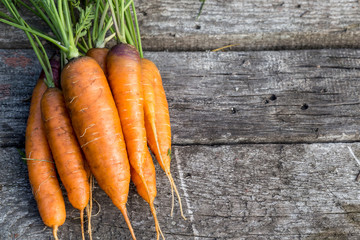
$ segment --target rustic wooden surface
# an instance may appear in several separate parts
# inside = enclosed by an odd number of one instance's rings
[[[149,1],[137,0],[138,13],[143,39],[144,50],[161,51],[165,50],[174,51],[210,50],[230,44],[237,44],[232,50],[295,49],[360,47],[360,3],[356,0],[332,0],[328,1],[316,0],[207,0],[199,19],[196,19],[200,5],[199,0],[153,0]],[[0,48],[16,48],[29,47],[25,36],[18,30],[2,26],[0,33]],[[40,29],[45,30],[36,18],[32,17],[28,21],[36,24]]]
[[[354,180],[360,168],[350,154],[347,147],[351,147],[356,154],[360,154],[360,143],[348,144],[337,143],[335,144],[298,144],[292,145],[284,144],[201,146],[174,146],[174,158],[172,170],[183,197],[185,213],[189,220],[183,221],[176,210],[174,219],[169,217],[170,207],[170,198],[166,179],[157,167],[159,193],[156,202],[160,223],[167,239],[312,239],[357,239],[360,234],[360,192],[359,183]],[[38,215],[26,174],[26,167],[17,156],[17,151],[13,148],[3,148],[0,153],[2,166],[0,170],[1,178],[0,218],[2,239],[48,239],[52,232],[45,228]],[[94,239],[130,239],[126,225],[118,211],[100,189],[96,187],[94,198],[101,203],[101,212],[93,218]],[[138,239],[154,239],[153,222],[144,202],[136,193],[132,184],[128,202],[129,214]],[[77,213],[68,205],[68,221],[60,228],[59,235],[61,239],[80,239]]]
[[[163,0],[151,1],[141,0],[139,4],[139,10],[144,40],[144,44],[148,50],[169,50],[173,51],[184,50],[208,50],[221,47],[230,44],[236,44],[233,50],[287,49],[336,47],[359,47],[360,30],[359,26],[360,14],[360,6],[358,1],[348,0],[333,0],[329,1],[315,0],[216,0],[207,0],[199,20],[196,19],[200,4],[197,0],[185,0],[181,1]]]
[[[342,239],[356,239],[359,233],[360,190],[355,178],[360,168],[350,154],[346,146],[351,146],[356,155],[360,155],[360,144],[345,144],[341,142],[357,142],[359,134],[359,110],[358,51],[354,50],[310,50],[308,51],[201,53],[188,52],[182,53],[150,52],[145,54],[157,63],[163,75],[165,88],[168,94],[173,129],[174,151],[173,171],[182,196],[188,221],[183,221],[178,214],[172,219],[168,216],[170,211],[169,191],[166,178],[158,168],[157,174],[159,194],[156,202],[161,225],[168,239],[215,239],[219,238],[276,239],[324,239],[334,234]],[[31,50],[0,50],[0,60],[5,64],[0,67],[2,120],[0,135],[2,149],[1,154],[0,201],[2,206],[0,236],[5,234],[8,239],[46,239],[52,234],[48,228],[44,230],[29,188],[25,167],[16,149],[23,147],[25,126],[31,92],[40,68]],[[95,199],[101,203],[101,212],[93,221],[95,239],[128,238],[129,234],[120,214],[101,190],[95,188]],[[139,239],[150,239],[154,236],[153,223],[146,205],[137,195],[132,185],[129,200],[130,216]],[[65,239],[78,239],[77,212],[68,204],[68,222],[60,229],[60,235]],[[301,142],[307,143],[338,142],[330,144],[297,144]],[[258,142],[266,144],[247,145]]]
[[[355,239],[360,239],[360,183],[355,181],[360,167],[349,151],[349,146],[360,159],[360,107],[360,50],[347,48],[359,48],[360,5],[358,1],[343,0],[335,1],[287,1],[273,0],[233,1],[207,0],[200,19],[194,20],[200,5],[198,1],[183,1],[156,0],[152,1],[139,1],[139,15],[147,57],[155,61],[161,70],[172,116],[173,150],[172,172],[182,197],[187,222],[181,219],[177,205],[174,218],[170,218],[171,197],[167,180],[156,163],[158,195],[155,202],[161,227],[167,239],[189,239],[204,240],[227,239]],[[23,150],[25,127],[31,93],[41,68],[32,51],[23,49],[28,47],[22,32],[0,25],[0,165],[0,239],[51,239],[51,230],[42,223],[28,182],[26,166],[21,159],[18,150]],[[130,239],[130,235],[121,215],[101,189],[96,186],[93,197],[100,203],[101,210],[93,219],[93,239]],[[137,194],[132,183],[128,203],[129,215],[138,239],[155,239],[155,231],[149,209],[146,204]],[[78,214],[67,201],[67,221],[59,230],[60,239],[81,239]],[[227,52],[203,52],[228,44],[240,44]],[[239,50],[282,49],[282,51],[239,51]],[[289,49],[340,48],[316,50],[289,50]],[[94,214],[100,209],[95,203]]]
[[[359,76],[360,51],[350,50],[308,50],[304,51],[232,52],[216,53],[180,52],[175,53],[159,52],[148,52],[144,54],[156,62],[162,74],[171,112],[173,140],[174,144],[211,144],[306,142],[350,142],[359,140],[360,130],[359,92],[360,86]],[[0,62],[6,63],[0,66],[1,79],[0,94],[3,118],[7,120],[0,126],[0,147],[13,146],[20,147],[24,145],[24,133],[31,92],[40,69],[32,50],[0,50]]]

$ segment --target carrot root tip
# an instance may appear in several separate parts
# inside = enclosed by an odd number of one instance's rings
[[[150,205],[151,212],[153,216],[155,223],[155,228],[157,235],[157,240],[159,240],[160,234],[162,238],[164,240],[165,240],[165,238],[162,232],[157,218],[156,211],[155,207],[154,207],[153,203],[148,204]]]
[[[93,177],[91,174],[90,179],[90,189],[89,194],[90,204],[89,202],[87,210],[88,226],[88,231],[89,239],[92,240],[92,234],[91,219],[93,204],[92,205],[93,201],[92,195],[93,187]]]
[[[174,206],[175,202],[174,197],[174,189],[173,184],[171,178],[167,172],[166,174],[169,180],[171,188],[172,202],[171,207],[171,211],[170,216],[173,217]]]
[[[84,209],[80,210],[80,214],[81,228],[82,239],[85,240],[84,225],[84,210],[82,210]]]
[[[174,181],[170,172],[165,174],[168,176],[170,183],[172,187],[173,190],[174,188],[175,193],[177,196],[179,204],[181,215],[184,220],[188,220],[187,219],[184,215],[182,205],[181,198]]]
[[[58,228],[59,227],[55,225],[53,228],[53,235],[55,240],[59,240],[57,234]]]
[[[135,234],[130,222],[129,218],[128,217],[127,210],[125,206],[124,206],[120,208],[120,210],[122,214],[124,217],[126,223],[130,231],[131,235],[133,239],[134,240],[136,240]]]

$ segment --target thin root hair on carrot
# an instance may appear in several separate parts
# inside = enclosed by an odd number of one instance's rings
[[[22,160],[29,161],[35,161],[44,162],[53,163],[55,162],[47,160],[39,159],[26,158],[22,158]]]
[[[175,202],[174,193],[174,188],[172,184],[171,185],[171,181],[170,178],[168,174],[166,174],[170,182],[171,188],[171,190],[172,204],[171,209],[170,216],[173,217],[174,206]]]
[[[98,206],[98,212],[96,214],[92,215],[92,217],[96,217],[101,211],[101,204],[94,198],[93,197],[93,201],[95,201],[95,202]]]
[[[93,199],[92,192],[94,188],[94,178],[92,174],[90,174],[90,188],[89,195],[90,193],[89,200],[91,202],[89,202],[87,214],[88,220],[88,232],[90,240],[92,240],[92,234],[91,219],[93,204]]]
[[[45,232],[48,227],[49,226],[47,226],[45,226],[42,230],[33,232],[29,234],[29,236],[44,232],[44,230]]]
[[[153,216],[155,223],[155,228],[157,235],[157,240],[159,240],[159,236],[161,235],[162,239],[165,240],[165,238],[162,232],[157,218],[156,211],[155,207],[154,207],[153,203],[149,204],[150,206],[151,212]]]
[[[179,203],[180,210],[182,218],[185,220],[186,220],[188,219],[184,216],[183,211],[181,199],[179,193],[172,177],[171,173],[170,173],[167,175],[171,178],[169,179],[171,183],[171,184],[173,187],[175,191],[175,193],[177,196]]]

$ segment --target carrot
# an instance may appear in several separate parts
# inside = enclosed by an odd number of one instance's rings
[[[125,33],[127,41],[136,47],[141,57],[141,66],[142,72],[141,83],[143,88],[144,100],[145,125],[148,144],[152,151],[155,155],[161,167],[165,172],[170,182],[172,195],[172,201],[171,216],[173,215],[174,199],[174,189],[178,199],[182,218],[186,219],[183,214],[181,199],[178,192],[170,171],[171,151],[171,133],[168,106],[159,71],[154,63],[147,59],[143,59],[143,54],[139,27],[136,14],[135,6],[134,2],[131,2],[132,14],[129,7],[121,15],[121,17],[126,19],[125,24],[125,28],[122,24],[122,32],[130,30],[130,39]],[[121,39],[119,28],[115,24],[115,28],[117,31],[118,38]],[[116,19],[114,11],[112,11],[113,18]]]
[[[127,44],[118,44],[109,51],[107,59],[108,75],[108,79],[120,117],[121,123],[124,133],[125,141],[131,167],[134,169],[131,172],[132,179],[136,186],[138,192],[149,204],[154,218],[157,235],[157,239],[159,239],[159,233],[162,233],[158,223],[155,209],[153,203],[156,196],[156,187],[155,170],[152,159],[147,147],[143,105],[143,94],[140,80],[141,74],[140,56],[135,47]]]
[[[56,5],[53,1],[41,1],[36,3],[40,11],[47,14],[46,22],[54,32],[56,38],[44,34],[36,30],[32,29],[22,21],[18,24],[3,20],[2,21],[48,40],[61,50],[62,62],[64,63],[66,58],[69,62],[63,69],[61,75],[61,84],[63,91],[65,101],[77,139],[83,151],[92,172],[101,188],[105,191],[122,213],[129,228],[133,239],[136,239],[127,214],[126,205],[129,187],[130,177],[130,168],[122,133],[119,116],[110,89],[103,71],[96,61],[89,57],[81,57],[77,46],[79,39],[86,35],[94,16],[91,14],[92,6],[90,5],[83,9],[79,9],[79,22],[73,32],[73,25],[68,1],[58,1]],[[36,4],[32,0],[31,4]]]
[[[80,210],[80,214],[82,235],[82,239],[85,239],[84,232],[84,224],[83,220],[84,210],[89,201],[89,183],[84,163],[85,161],[80,147],[78,143],[69,118],[65,105],[64,98],[61,91],[56,88],[48,88],[43,95],[41,102],[41,108],[47,137],[60,178],[68,194],[69,200],[73,207]]]
[[[7,24],[18,27],[23,30],[28,38],[30,43],[40,60],[43,70],[33,91],[29,115],[27,123],[25,139],[25,148],[30,184],[31,184],[33,194],[37,203],[38,209],[41,217],[45,225],[53,228],[53,237],[58,240],[57,233],[58,227],[62,225],[65,221],[66,217],[65,205],[60,186],[56,174],[55,167],[47,140],[41,114],[41,99],[45,91],[49,79],[57,79],[60,66],[58,61],[53,61],[49,62],[46,52],[37,36],[31,36],[28,30],[32,30],[26,22],[22,18],[16,8],[15,4],[11,1],[7,0],[2,1],[10,16],[0,11],[1,16],[0,21]]]
[[[61,178],[68,193],[69,199],[72,205],[81,211],[81,220],[82,238],[85,240],[83,224],[83,211],[89,200],[89,185],[87,181],[87,173],[85,169],[85,162],[82,156],[81,149],[77,142],[66,111],[63,97],[61,91],[55,88],[59,79],[59,72],[60,66],[59,59],[54,59],[54,62],[48,61],[47,54],[42,44],[37,35],[41,36],[48,40],[54,42],[67,54],[75,57],[79,54],[77,49],[73,47],[75,44],[72,35],[71,27],[68,35],[65,33],[67,29],[63,27],[65,23],[52,25],[48,18],[44,17],[44,14],[40,8],[45,6],[47,13],[51,13],[52,20],[58,21],[59,17],[64,20],[64,15],[59,15],[55,5],[50,2],[36,2],[37,5],[33,11],[38,13],[49,24],[51,29],[56,29],[62,33],[54,32],[55,37],[63,36],[62,40],[67,43],[61,45],[61,41],[53,39],[31,28],[22,18],[16,8],[15,4],[8,0],[4,0],[3,3],[12,16],[10,17],[3,13],[0,15],[8,20],[0,19],[3,22],[21,29],[24,31],[43,69],[42,79],[45,84],[50,88],[42,90],[37,103],[41,126],[41,131],[45,131]],[[69,10],[67,2],[59,2],[58,8],[62,9],[61,4],[65,8],[66,24],[70,26],[69,15]],[[76,26],[77,33],[76,40],[83,32],[88,26],[89,17],[86,22]],[[89,13],[89,8],[80,14],[84,19],[85,12]],[[43,115],[44,123],[41,122],[41,111]],[[56,238],[56,224],[53,231]],[[29,161],[32,153],[29,149]],[[29,132],[31,142],[32,132]],[[34,148],[32,142],[29,148]],[[31,8],[24,3],[28,10]],[[46,141],[46,137],[44,137],[46,145],[49,148]],[[48,154],[51,158],[50,148]],[[39,126],[33,130],[39,130]],[[58,186],[57,192],[61,189]],[[32,0],[31,4],[36,4]],[[65,14],[62,10],[60,14]]]
[[[104,72],[105,75],[107,75],[106,58],[109,50],[106,48],[92,48],[88,51],[87,51],[86,55],[95,59],[100,66]]]
[[[172,203],[171,216],[173,215],[174,197],[173,191],[175,190],[180,206],[181,216],[186,220],[185,216],[183,214],[181,199],[173,179],[170,171],[171,151],[171,132],[169,111],[165,93],[162,83],[160,72],[154,63],[147,59],[141,58],[142,76],[141,80],[144,92],[144,101],[145,123],[148,144],[150,148],[155,155],[158,162],[161,167],[165,172],[170,182],[172,193]]]
[[[52,159],[50,149],[46,138],[44,126],[41,115],[40,102],[43,94],[47,88],[42,78],[40,78],[37,83],[33,91],[26,131],[25,149],[26,153],[29,178],[33,193],[39,209],[40,215],[45,225],[53,228],[53,234],[55,239],[58,239],[57,234],[57,229],[65,222],[66,214],[64,201],[56,174],[54,163]]]
[[[146,133],[144,120],[143,97],[143,92],[141,82],[141,70],[140,57],[139,53],[134,46],[125,43],[125,40],[131,40],[135,34],[135,30],[128,26],[131,21],[130,10],[125,11],[125,2],[121,0],[116,0],[114,8],[113,1],[108,1],[118,41],[122,43],[113,47],[109,52],[107,57],[108,79],[119,113],[123,130],[130,163],[132,168],[131,173],[132,180],[135,184],[139,195],[148,203],[155,222],[155,227],[157,235],[157,239],[159,239],[159,234],[164,237],[159,225],[154,204],[154,200],[156,196],[156,178],[154,165],[146,143]],[[135,18],[136,16],[134,4],[132,1],[132,7]],[[132,36],[128,37],[128,28],[132,32]],[[125,19],[130,20],[125,25]]]
[[[87,57],[82,57],[71,60],[64,68],[61,77],[61,83],[63,90],[66,105],[69,111],[73,127],[81,147],[85,155],[91,170],[99,185],[108,195],[112,200],[114,204],[122,213],[131,233],[133,239],[136,239],[127,214],[126,205],[129,188],[130,176],[130,168],[126,152],[126,149],[119,118],[115,103],[105,76],[101,68],[94,59]]]

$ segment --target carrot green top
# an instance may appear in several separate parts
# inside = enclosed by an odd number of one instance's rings
[[[135,0],[108,0],[109,5],[114,25],[110,30],[116,33],[117,39],[120,42],[127,43],[132,45],[136,47],[139,52],[140,56],[143,57],[143,54],[141,42],[141,38],[139,28],[134,1]]]
[[[109,7],[109,1],[104,4],[104,0],[93,0],[96,7],[92,10],[94,15],[92,29],[87,32],[87,39],[83,38],[81,39],[82,41],[77,43],[78,47],[85,52],[94,47],[97,48],[104,48],[106,44],[110,40],[115,37],[115,33],[113,33],[108,36],[107,35],[108,32],[113,25],[112,18],[108,15]],[[92,8],[92,4],[85,3],[85,9]]]
[[[79,50],[77,48],[77,44],[82,37],[85,36],[92,23],[95,16],[93,13],[93,7],[90,5],[84,9],[80,7],[80,1],[72,0],[74,1],[64,0],[29,0],[31,5],[28,5],[20,0],[18,0],[20,5],[26,6],[25,8],[29,10],[46,22],[52,31],[54,36],[50,36],[32,28],[27,25],[23,25],[18,22],[15,22],[10,19],[0,15],[0,21],[18,28],[45,39],[52,43],[61,50],[62,54],[64,54],[68,60],[80,56]],[[73,22],[75,21],[73,11],[75,7],[79,12],[79,19],[77,23]],[[3,2],[12,2],[9,0],[3,0]],[[71,3],[71,7],[69,7],[69,2]]]
[[[6,6],[12,17],[0,12],[0,21],[42,38],[54,44],[61,52],[63,57],[62,59],[64,64],[64,58],[71,59],[81,55],[80,50],[85,53],[92,47],[100,48],[105,47],[106,43],[116,36],[118,42],[128,43],[136,47],[143,58],[143,55],[140,33],[135,7],[134,0],[86,0],[84,6],[80,5],[80,0],[29,0],[29,5],[22,0],[10,1],[12,0],[2,0],[3,4]],[[38,17],[46,23],[54,34],[51,36],[33,28],[26,24],[19,14],[15,18],[16,7],[14,2]],[[74,12],[75,9],[79,12],[77,21]],[[109,30],[112,33],[108,34]]]

